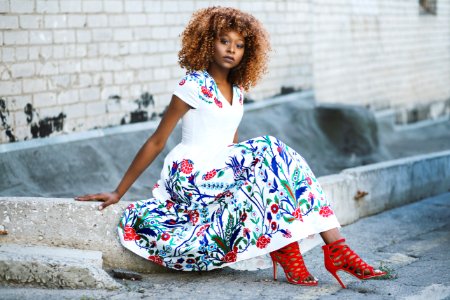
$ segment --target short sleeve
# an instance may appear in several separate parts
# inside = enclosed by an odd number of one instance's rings
[[[185,77],[177,84],[177,85],[173,94],[189,105],[194,108],[196,108],[199,106],[198,85],[196,81],[194,80],[190,80],[189,75]]]

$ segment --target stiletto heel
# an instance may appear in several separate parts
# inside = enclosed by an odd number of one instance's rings
[[[277,262],[274,260],[272,260],[273,264],[273,276],[275,282],[277,279]]]
[[[308,271],[306,267],[297,242],[294,242],[278,250],[271,252],[270,255],[272,259],[273,265],[273,270],[274,280],[277,280],[277,264],[279,263],[282,267],[286,276],[287,281],[292,284],[295,284],[307,286],[316,286],[319,282],[316,280],[307,280],[307,278],[314,278]]]
[[[349,246],[345,244],[345,239],[341,239],[327,245],[322,246],[324,253],[324,259],[325,267],[337,280],[343,288],[347,288],[337,274],[337,271],[344,271],[362,280],[368,279],[385,275],[387,273],[376,270],[360,258]]]

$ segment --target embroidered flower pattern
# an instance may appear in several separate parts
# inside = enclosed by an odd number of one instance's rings
[[[289,243],[302,232],[302,222],[308,217],[330,220],[333,212],[321,189],[308,166],[300,155],[275,138],[268,136],[264,136],[228,146],[229,155],[227,160],[217,164],[216,169],[200,170],[196,161],[187,158],[176,160],[165,166],[168,176],[157,188],[160,194],[168,194],[167,198],[163,199],[152,198],[135,202],[126,209],[119,225],[119,233],[125,246],[149,260],[173,269],[190,271],[199,270],[209,270],[222,267],[239,260],[240,255],[249,251],[258,255],[268,253],[269,246],[273,249],[272,244],[282,239]]]
[[[195,71],[187,74],[178,84],[182,86],[186,84],[186,82],[195,82],[199,89],[198,96],[200,100],[209,104],[214,103],[218,108],[223,108],[223,101],[220,100],[218,88],[213,78],[205,71]],[[240,104],[243,105],[244,93],[243,88],[233,84],[233,99],[236,93],[236,95]]]

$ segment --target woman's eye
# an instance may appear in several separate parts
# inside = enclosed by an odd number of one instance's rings
[[[221,43],[226,44],[230,43],[228,42],[230,41],[222,39],[221,42]]]
[[[239,44],[238,43],[237,48],[242,49],[244,48],[244,45],[243,44]]]

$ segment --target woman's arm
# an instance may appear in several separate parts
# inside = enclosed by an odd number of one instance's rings
[[[238,130],[236,130],[233,140],[233,143],[238,143]]]
[[[97,200],[105,202],[98,207],[100,210],[112,204],[117,203],[120,199],[142,173],[154,160],[163,149],[170,135],[178,122],[182,117],[190,108],[190,106],[173,94],[168,108],[156,130],[144,144],[136,155],[128,169],[114,192],[106,193],[91,194],[83,196],[75,197],[75,200],[86,201]]]

